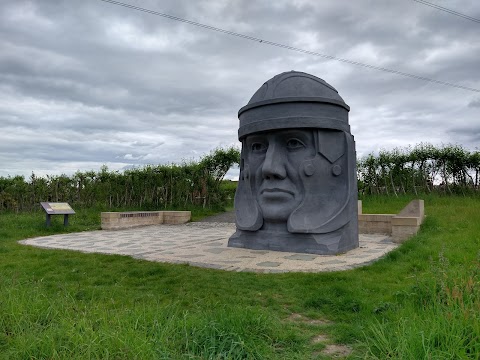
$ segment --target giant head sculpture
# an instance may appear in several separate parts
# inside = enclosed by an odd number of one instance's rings
[[[237,230],[230,238],[227,246],[318,254],[336,254],[358,247],[358,222],[355,144],[348,122],[349,108],[333,87],[321,79],[305,73],[292,71],[277,75],[263,84],[253,96],[247,105],[239,110],[240,127],[238,133],[242,145],[239,181],[235,197],[236,224]]]

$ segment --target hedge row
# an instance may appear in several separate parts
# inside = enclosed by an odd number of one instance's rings
[[[7,177],[0,177],[0,211],[30,211],[39,208],[39,202],[43,201],[56,202],[68,202],[75,207],[85,207],[98,206],[111,209],[118,208],[141,208],[146,210],[150,209],[173,208],[184,208],[194,205],[199,205],[211,207],[222,205],[230,194],[225,193],[220,186],[222,180],[226,173],[239,159],[239,150],[233,147],[226,149],[216,149],[197,162],[185,162],[179,165],[170,165],[146,166],[142,168],[127,170],[123,172],[111,171],[105,166],[99,171],[76,172],[72,177],[67,175],[39,177],[32,173],[27,181],[23,176]]]
[[[388,151],[380,151],[379,155],[369,154],[357,162],[357,168],[359,183],[359,191],[368,194],[378,194],[382,193],[389,194],[410,193],[414,194],[435,192],[448,193],[467,193],[478,192],[480,179],[480,151],[471,152],[458,145],[444,145],[439,147],[426,143],[421,143],[414,147],[398,148]]]
[[[232,147],[227,149],[216,149],[197,162],[152,166],[128,170],[122,172],[110,171],[104,166],[100,171],[77,172],[72,177],[67,175],[38,177],[33,173],[27,181],[23,176],[7,177],[0,177],[0,210],[27,211],[38,209],[39,202],[44,201],[54,202],[58,201],[67,202],[76,207],[100,206],[106,208],[140,208],[144,209],[181,208],[197,205],[212,207],[224,204],[227,198],[232,196],[232,190],[224,191],[220,185],[228,169],[239,162],[240,156],[238,149]],[[450,193],[478,193],[480,186],[480,151],[471,152],[457,145],[445,145],[438,147],[428,144],[421,143],[412,148],[399,148],[389,151],[381,151],[378,155],[370,154],[357,161],[357,171],[360,193],[369,194],[415,194],[435,192]]]

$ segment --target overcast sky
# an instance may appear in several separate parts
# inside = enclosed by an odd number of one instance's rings
[[[292,70],[308,72],[323,79],[335,87],[350,107],[350,123],[359,157],[374,152],[426,142],[437,144],[459,144],[472,151],[480,147],[480,93],[422,81],[284,49],[228,35],[97,0],[2,0],[0,8],[0,176],[72,174],[77,171],[97,170],[104,164],[114,171],[145,164],[162,164],[196,159],[218,147],[237,146],[238,111],[264,82],[279,73]],[[124,0],[125,3],[273,42],[367,64],[413,74],[480,90],[480,24],[409,0],[267,0],[263,1],[217,0]],[[430,0],[436,3],[480,20],[480,2],[476,0]]]

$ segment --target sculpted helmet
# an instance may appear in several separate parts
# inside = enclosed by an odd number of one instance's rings
[[[280,74],[265,82],[256,92],[250,100],[248,104],[240,109],[238,114],[240,122],[238,133],[240,142],[246,135],[257,132],[291,128],[315,128],[339,130],[350,133],[348,118],[349,107],[338,94],[337,90],[320,78],[301,72],[292,71]]]
[[[292,71],[279,74],[266,82],[257,90],[247,105],[241,108],[238,114],[240,122],[238,136],[242,144],[242,151],[239,182],[235,198],[235,205],[238,230],[247,234],[259,230],[263,224],[263,218],[253,190],[254,184],[252,177],[254,170],[249,168],[248,153],[245,144],[246,137],[251,134],[286,129],[313,129],[316,151],[314,158],[304,160],[299,168],[304,194],[302,202],[289,216],[287,224],[288,232],[303,234],[326,234],[315,239],[323,243],[321,251],[304,251],[318,253],[335,253],[358,246],[356,162],[354,141],[350,131],[348,120],[349,107],[334,88],[323,80],[307,73]]]

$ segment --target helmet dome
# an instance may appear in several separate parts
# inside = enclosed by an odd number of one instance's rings
[[[320,78],[303,72],[291,71],[277,75],[263,84],[255,93],[247,104],[239,110],[240,127],[238,133],[240,140],[252,133],[282,129],[295,128],[319,128],[340,130],[350,133],[348,122],[348,113],[350,109],[338,93],[336,89]]]

